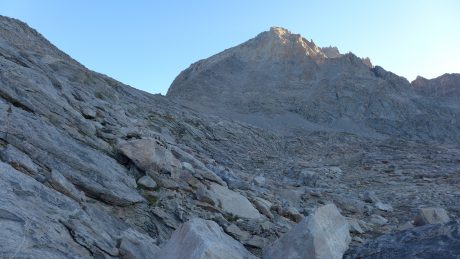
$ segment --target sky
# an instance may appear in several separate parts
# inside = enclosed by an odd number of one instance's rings
[[[205,0],[186,1],[172,0],[165,1],[119,0],[0,0],[0,14],[19,19],[36,29],[56,46],[90,69],[110,76],[124,83],[148,92],[165,94],[175,77],[190,64],[241,43],[274,26],[280,26],[299,34],[321,46],[337,46],[343,54],[350,51],[361,57],[369,57],[373,63],[404,77],[411,81],[418,75],[428,78],[433,78],[446,73],[460,73],[460,0],[387,0],[383,1],[369,0],[278,1],[266,0],[237,0],[227,1]]]

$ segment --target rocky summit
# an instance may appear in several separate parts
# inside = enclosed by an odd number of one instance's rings
[[[459,222],[460,210],[460,107],[452,97],[458,90],[458,75],[446,75],[434,80],[418,79],[412,83],[351,53],[341,54],[336,47],[319,47],[313,42],[277,26],[240,45],[193,64],[176,78],[166,96],[148,94],[88,69],[55,47],[36,31],[20,21],[0,15],[0,258],[342,258],[412,258],[458,258],[460,254]]]

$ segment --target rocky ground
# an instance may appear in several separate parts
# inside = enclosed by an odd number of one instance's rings
[[[316,228],[319,215],[337,215],[327,224],[342,227],[349,222],[351,238],[347,233],[338,235],[345,244],[341,250],[328,252],[343,254],[350,240],[349,258],[371,256],[374,243],[383,240],[389,249],[395,250],[394,236],[381,236],[405,229],[420,231],[412,224],[441,223],[460,217],[460,150],[457,142],[443,139],[456,133],[437,129],[444,141],[387,135],[383,137],[335,130],[309,130],[294,134],[285,134],[249,123],[201,112],[185,107],[176,99],[142,92],[100,74],[90,71],[57,49],[39,34],[20,21],[0,16],[0,227],[0,258],[152,258],[177,257],[194,252],[198,258],[211,254],[210,259],[230,253],[234,258],[269,257],[274,247],[283,242],[277,240],[291,229]],[[412,222],[424,207],[440,207],[447,211],[438,218]],[[432,233],[433,238],[441,238],[433,228],[422,227],[420,234]],[[459,237],[452,234],[449,244],[459,245]],[[459,226],[451,223],[444,226],[454,233]],[[451,248],[453,259],[459,253]],[[336,238],[326,235],[327,240]]]

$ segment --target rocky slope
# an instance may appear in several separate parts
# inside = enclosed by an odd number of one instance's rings
[[[313,43],[284,29],[275,27],[240,45],[193,64],[176,78],[166,95],[200,111],[244,121],[263,128],[284,133],[301,130],[308,131],[344,131],[380,139],[388,135],[414,139],[438,139],[451,140],[458,137],[460,126],[458,119],[459,111],[446,108],[435,101],[422,98],[413,88],[407,80],[377,66],[373,67],[368,59],[361,59],[350,53],[341,55],[335,47],[320,48]]]
[[[170,93],[174,99],[142,92],[86,68],[56,48],[38,33],[20,21],[0,16],[0,228],[0,258],[154,258],[163,255],[173,258],[192,253],[198,258],[204,254],[234,258],[262,256],[264,250],[273,252],[278,238],[291,229],[295,229],[293,236],[305,226],[315,228],[322,212],[334,203],[334,218],[327,221],[330,226],[339,226],[343,234],[314,232],[341,243],[340,254],[348,245],[349,237],[340,212],[351,225],[352,249],[360,248],[361,243],[403,228],[409,228],[422,207],[443,207],[447,211],[443,221],[459,218],[460,199],[459,184],[460,148],[453,142],[422,142],[400,137],[401,133],[385,138],[374,137],[393,132],[388,130],[364,134],[331,126],[332,122],[345,115],[360,123],[364,114],[354,114],[338,108],[324,115],[321,105],[300,108],[311,113],[292,111],[294,115],[318,114],[312,121],[317,130],[301,134],[282,134],[283,127],[276,131],[229,119],[234,117],[219,117],[191,110],[177,102],[198,90],[194,86],[172,87]],[[299,65],[297,70],[280,73],[273,85],[259,86],[272,92],[289,74],[296,83],[320,75],[327,78],[324,66],[334,69],[328,76],[335,77],[338,70],[346,74],[371,78],[380,84],[382,103],[403,103],[409,107],[420,105],[418,101],[404,99],[406,95],[412,97],[413,92],[403,79],[380,69],[373,69],[351,54],[330,58],[332,50],[324,51],[300,37],[276,28],[273,32],[262,34],[262,42],[276,40],[259,50],[253,43],[242,44],[246,50],[244,55],[232,50],[191,67],[197,71],[184,72],[179,78],[198,79],[206,73],[209,89],[221,79],[223,88],[222,101],[231,96],[230,79],[240,76],[251,82],[246,69],[238,66],[241,57],[249,58],[262,68],[272,67],[269,73],[287,67],[278,61],[288,58]],[[279,101],[281,107],[273,111],[257,104],[254,109],[258,112],[272,116],[295,106]],[[292,53],[278,46],[278,34],[283,34]],[[440,138],[458,133],[448,127],[435,133]],[[323,92],[316,90],[316,96],[336,94],[325,91],[338,88],[329,82]],[[367,254],[372,245],[351,251],[347,254]],[[386,86],[401,90],[401,96],[390,93]],[[434,229],[418,230],[442,238]],[[392,118],[403,118],[405,111],[387,115]],[[211,96],[203,95],[203,104],[212,103]],[[239,98],[246,95],[241,88],[233,93]],[[254,81],[264,75],[254,70]],[[447,245],[458,245],[458,240],[452,239]],[[299,84],[296,91],[303,92],[304,85]],[[349,77],[348,89],[355,89]],[[360,91],[375,93],[363,86]],[[196,104],[196,100],[187,100],[189,105]],[[286,96],[297,96],[286,90]],[[340,235],[345,240],[335,240]]]

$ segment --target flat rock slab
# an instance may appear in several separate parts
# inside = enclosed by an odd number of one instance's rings
[[[429,225],[413,228],[399,232],[381,236],[360,247],[355,248],[347,251],[345,258],[460,258],[460,221],[454,221],[446,224]]]
[[[241,218],[256,219],[261,217],[261,215],[258,211],[247,198],[242,195],[223,186],[213,183],[212,183],[209,191],[210,195],[217,200],[220,208],[225,212]]]

